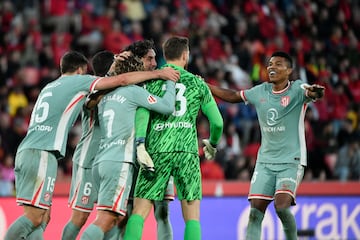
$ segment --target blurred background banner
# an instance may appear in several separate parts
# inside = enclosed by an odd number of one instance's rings
[[[313,232],[315,236],[309,236],[301,239],[313,240],[317,239],[350,240],[360,239],[360,188],[358,182],[341,183],[337,182],[328,182],[324,183],[304,183],[300,186],[296,205],[291,209],[295,216],[298,228],[302,232]],[[249,213],[249,204],[247,200],[248,182],[205,181],[203,185],[204,197],[201,203],[201,214],[202,238],[208,240],[216,240],[220,239],[235,240],[244,239]],[[45,240],[59,239],[63,227],[67,222],[71,212],[67,205],[67,194],[61,194],[61,187],[68,189],[68,185],[58,185],[55,197],[53,201],[52,218],[45,232]],[[17,207],[13,197],[0,199],[0,240],[9,224],[21,214],[22,208]],[[263,239],[274,240],[281,240],[285,239],[279,220],[274,210],[273,204],[271,204],[263,222]],[[170,215],[174,233],[174,240],[183,240],[184,223],[182,219],[180,203],[177,199],[170,204]],[[152,211],[145,224],[143,240],[156,240],[156,223]],[[87,223],[88,225],[95,217],[94,211]]]
[[[340,240],[360,239],[360,196],[299,196],[297,199],[297,205],[291,209],[296,218],[298,229],[302,231],[314,231],[314,236],[305,239],[342,239]],[[244,239],[248,220],[249,206],[247,199],[243,196],[237,197],[205,197],[201,204],[201,214],[202,238],[208,240],[228,239],[229,240],[239,240]],[[60,239],[62,229],[68,220],[71,212],[67,205],[67,198],[63,197],[55,197],[52,212],[53,217],[45,232],[45,240]],[[263,239],[273,240],[274,239],[281,240],[285,239],[280,222],[271,203],[263,222]],[[22,209],[16,206],[14,198],[2,198],[0,206],[0,239],[3,239],[3,234],[9,224],[21,214]],[[181,209],[179,201],[177,200],[170,204],[170,210],[171,220],[174,232],[174,240],[179,240],[183,239],[183,235],[184,223],[181,216]],[[144,230],[143,239],[150,240],[156,240],[156,223],[152,212],[146,222]],[[96,217],[93,211],[87,225]]]

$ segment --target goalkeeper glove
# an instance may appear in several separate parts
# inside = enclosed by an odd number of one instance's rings
[[[137,160],[140,166],[144,168],[146,170],[151,172],[155,172],[154,164],[150,156],[146,150],[145,147],[145,142],[143,138],[136,140]]]
[[[209,140],[207,139],[203,139],[202,141],[205,146],[204,145],[203,149],[205,156],[206,159],[214,159],[215,157],[216,151],[217,153],[216,144],[215,146],[211,144]]]

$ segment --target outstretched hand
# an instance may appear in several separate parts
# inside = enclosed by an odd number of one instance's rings
[[[317,84],[312,84],[314,85],[311,85],[307,88],[310,92],[314,92],[315,93],[315,97],[318,98],[322,98],[324,95],[325,87]]]
[[[128,57],[132,55],[131,51],[124,51],[120,53],[114,55],[114,59],[116,60],[120,60],[123,61],[127,59]]]

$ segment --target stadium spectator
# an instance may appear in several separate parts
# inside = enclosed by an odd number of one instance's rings
[[[3,196],[13,196],[14,194],[13,189],[14,191],[14,187],[15,175],[13,170],[14,166],[14,158],[12,154],[7,154],[1,162],[0,160],[0,197]]]

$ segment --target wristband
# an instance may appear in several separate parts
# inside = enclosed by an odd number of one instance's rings
[[[140,137],[135,140],[136,146],[140,145],[141,144],[145,143],[145,137]]]

